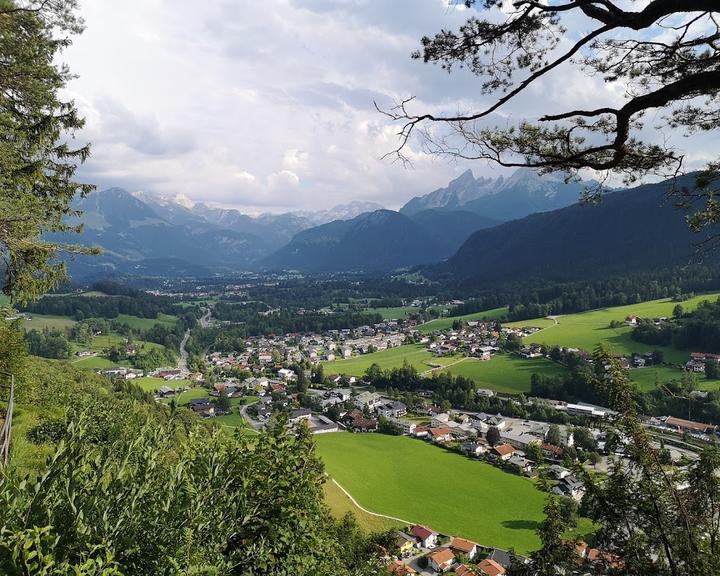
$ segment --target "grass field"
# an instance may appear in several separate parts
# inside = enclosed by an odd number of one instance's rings
[[[646,352],[655,349],[664,350],[666,361],[679,363],[687,359],[687,351],[681,351],[670,348],[646,345],[632,340],[631,335],[632,328],[628,326],[612,329],[608,327],[612,320],[623,321],[627,316],[634,315],[641,317],[653,317],[671,316],[676,303],[667,298],[630,305],[559,316],[558,323],[526,338],[526,342],[532,342],[569,347],[575,347],[590,351],[601,342],[614,353],[629,354],[635,352]],[[719,294],[710,294],[695,297],[681,303],[686,312],[695,309],[700,302],[707,300],[716,300]],[[507,324],[521,326],[532,325],[544,319],[536,319]]]
[[[501,354],[487,361],[468,358],[448,368],[449,372],[456,376],[462,376],[472,379],[480,388],[489,388],[501,393],[508,393],[513,394],[530,392],[530,380],[533,373],[549,376],[560,376],[566,371],[563,367],[544,358],[527,359]]]
[[[463,322],[470,321],[476,321],[494,319],[502,319],[508,311],[508,307],[503,307],[461,316],[439,318],[420,325],[416,328],[422,333],[430,333],[436,331],[451,329],[454,321],[459,320]]]
[[[165,386],[173,389],[190,387],[193,384],[188,380],[171,380],[167,381],[162,378],[150,377],[140,377],[131,381],[136,384],[145,391],[154,392]]]
[[[174,325],[178,319],[176,316],[164,314],[159,314],[157,319],[136,317],[120,313],[116,319],[119,323],[127,325],[134,329],[149,330],[156,324]]]
[[[531,480],[504,472],[494,467],[410,438],[371,434],[333,433],[316,437],[317,449],[328,471],[361,505],[369,510],[428,525],[441,532],[466,537],[484,545],[515,549],[522,554],[539,547],[539,540],[535,531],[543,517],[543,508],[546,496],[536,488]],[[588,523],[582,523],[580,532],[589,530]]]
[[[72,361],[73,365],[79,368],[88,369],[108,369],[119,365],[102,356],[96,356],[94,357],[87,357],[78,359]]]
[[[430,364],[446,364],[456,361],[456,358],[437,358],[425,349],[424,345],[412,344],[388,349],[347,359],[337,360],[324,363],[324,374],[344,374],[352,376],[362,376],[370,365],[377,363],[381,368],[386,369],[403,366],[405,360],[419,371],[423,372],[431,368]]]
[[[420,308],[414,307],[391,307],[387,308],[370,308],[366,309],[366,312],[375,313],[379,313],[384,320],[396,320],[405,319],[410,314],[414,312],[418,312]]]
[[[664,384],[673,380],[682,380],[684,373],[683,369],[666,366],[651,366],[646,368],[634,369],[629,372],[631,380],[637,384],[639,389],[643,391],[649,391],[655,388],[657,383]],[[720,388],[720,380],[716,379],[706,379],[703,374],[694,374],[696,385],[699,390],[718,391]]]
[[[30,313],[28,315],[30,319],[23,320],[24,329],[28,331],[33,329],[42,330],[45,328],[62,330],[75,324],[75,320],[63,316],[45,315]]]
[[[176,397],[176,401],[178,406],[183,406],[187,405],[191,401],[196,399],[207,398],[209,397],[209,390],[202,388],[193,388],[181,393]]]
[[[369,514],[356,507],[348,497],[330,479],[324,484],[325,501],[334,517],[339,519],[348,512],[352,512],[361,528],[368,533],[386,531],[395,528],[400,528],[404,526],[402,523]]]

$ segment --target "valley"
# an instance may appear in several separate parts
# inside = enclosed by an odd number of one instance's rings
[[[459,0],[202,2],[66,0],[0,0],[0,576],[592,576],[720,574],[720,170],[716,137],[720,124],[720,2]]]

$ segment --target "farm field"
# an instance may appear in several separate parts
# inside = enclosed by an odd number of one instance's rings
[[[33,329],[41,331],[45,328],[62,330],[75,324],[75,320],[64,316],[46,315],[28,313],[29,319],[25,319],[23,322],[24,329],[28,331]]]
[[[670,316],[677,303],[669,299],[663,299],[624,306],[596,310],[574,314],[562,315],[557,318],[558,324],[526,337],[525,341],[529,343],[540,343],[570,347],[575,347],[590,351],[599,344],[604,344],[610,351],[621,354],[640,353],[657,349],[664,350],[666,361],[680,363],[687,359],[688,352],[670,348],[647,345],[633,341],[630,335],[632,328],[626,325],[613,329],[608,327],[612,320],[623,321],[629,314],[641,317],[655,317]],[[694,310],[700,302],[707,300],[716,300],[719,294],[700,295],[680,303],[686,311]],[[536,320],[528,320],[509,324],[518,326],[533,325]]]
[[[405,319],[410,314],[414,312],[418,312],[420,308],[414,307],[396,307],[384,308],[369,308],[365,310],[367,312],[380,314],[384,320],[394,320]]]
[[[325,374],[344,374],[358,377],[363,375],[369,366],[376,362],[383,369],[401,367],[406,361],[420,372],[426,371],[432,368],[431,364],[447,364],[458,360],[454,358],[438,358],[426,350],[424,346],[417,344],[411,344],[388,349],[347,359],[337,360],[323,363]]]
[[[466,537],[484,545],[515,549],[520,553],[526,553],[539,547],[539,540],[535,531],[543,516],[543,508],[546,496],[536,488],[531,480],[504,472],[491,466],[407,437],[376,434],[335,433],[320,435],[316,440],[318,453],[324,462],[328,473],[340,483],[361,505],[369,510],[424,524],[442,532]],[[579,533],[589,530],[588,524],[582,524]]]
[[[358,508],[351,501],[332,480],[328,479],[323,487],[325,497],[325,501],[334,517],[338,519],[350,511],[355,517],[360,527],[368,533],[377,532],[400,528],[404,526],[402,523],[369,514]]]
[[[672,380],[681,380],[684,374],[683,369],[666,366],[652,366],[644,368],[630,370],[629,374],[632,381],[636,383],[639,389],[643,391],[649,391],[654,389],[656,385],[656,381],[662,384],[666,383]],[[704,374],[694,374],[697,390],[718,391],[720,388],[720,379],[709,379],[705,378]]]
[[[167,381],[162,378],[150,377],[145,376],[131,381],[136,384],[145,391],[154,392],[164,386],[175,389],[180,388],[187,388],[193,385],[189,380],[171,380]]]
[[[125,324],[135,329],[148,330],[152,328],[156,324],[164,324],[170,326],[174,325],[178,319],[176,316],[164,314],[160,313],[156,319],[150,318],[144,318],[123,314],[119,314],[115,320],[121,324]]]
[[[530,392],[530,380],[533,373],[537,373],[545,376],[560,376],[566,371],[563,367],[544,358],[525,359],[500,353],[490,360],[484,361],[472,358],[467,358],[461,362],[453,365],[446,370],[452,374],[472,379],[481,388],[489,388],[498,392],[514,394]]]
[[[417,326],[418,331],[422,333],[430,333],[435,331],[451,329],[455,320],[466,321],[477,321],[487,319],[502,319],[508,311],[507,307],[500,308],[492,309],[462,316],[446,317],[436,319]]]

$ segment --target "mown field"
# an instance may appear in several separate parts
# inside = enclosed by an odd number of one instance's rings
[[[426,371],[432,368],[431,364],[447,364],[458,360],[454,358],[437,358],[425,349],[424,345],[412,344],[388,349],[347,359],[342,359],[324,363],[324,374],[343,374],[351,376],[363,376],[368,367],[376,363],[383,369],[401,367],[406,361],[420,372]]]
[[[178,320],[177,316],[164,314],[160,313],[156,319],[150,318],[144,318],[123,314],[119,314],[115,320],[120,323],[127,325],[134,329],[149,330],[156,324],[163,324],[169,326],[174,325]]]
[[[70,327],[75,324],[75,320],[64,316],[47,315],[28,313],[29,319],[25,319],[23,322],[24,329],[29,331],[34,329],[40,331],[46,328],[50,330],[52,329],[63,330]]]
[[[380,314],[384,320],[396,320],[405,319],[410,314],[414,312],[418,312],[420,308],[414,307],[380,307],[378,308],[369,308],[365,310],[367,312]]]
[[[526,338],[525,342],[580,348],[591,352],[597,344],[603,344],[612,352],[621,354],[640,353],[660,349],[664,351],[667,362],[681,363],[688,359],[688,351],[682,351],[671,348],[647,345],[631,340],[631,326],[623,326],[613,329],[608,326],[613,319],[622,322],[627,316],[634,315],[641,317],[669,317],[677,303],[669,299],[664,299],[623,306],[596,310],[574,314],[557,316],[557,325],[549,325],[543,330]],[[681,303],[686,312],[696,308],[699,303],[706,300],[716,300],[720,294],[716,293],[694,297]],[[529,326],[548,319],[535,319],[506,324],[510,326]]]
[[[164,380],[163,378],[151,377],[146,376],[132,380],[133,383],[137,385],[145,391],[151,392],[155,392],[162,387],[166,387],[174,389],[181,388],[187,388],[193,385],[189,380]]]
[[[535,531],[543,517],[543,508],[546,496],[536,488],[531,480],[504,472],[494,467],[410,438],[371,434],[334,433],[316,436],[318,453],[325,464],[327,472],[335,479],[366,509],[414,522],[426,524],[441,532],[466,537],[484,545],[515,549],[522,554],[540,547]],[[588,532],[589,525],[584,522],[578,532]]]
[[[666,366],[650,366],[645,368],[633,369],[629,372],[631,380],[636,383],[639,389],[643,391],[649,391],[654,389],[657,383],[662,384],[675,380],[681,380],[684,375],[683,369]],[[695,380],[695,387],[700,390],[715,391],[720,391],[720,379],[708,379],[702,374],[693,374],[692,376]]]
[[[355,506],[352,502],[333,481],[329,479],[323,487],[325,497],[325,501],[334,517],[339,519],[350,511],[355,517],[360,527],[368,533],[377,532],[381,532],[392,529],[402,528],[404,525],[399,522],[367,513]]]
[[[536,373],[546,376],[559,376],[567,372],[563,367],[545,358],[525,359],[500,353],[487,362],[472,358],[467,358],[462,361],[447,368],[450,373],[456,376],[463,376],[471,379],[481,388],[489,388],[501,393],[508,393],[513,394],[526,393],[530,391],[530,382],[532,374]]]
[[[422,333],[431,333],[435,331],[448,330],[452,328],[453,323],[457,320],[464,321],[475,321],[495,319],[502,319],[507,313],[508,307],[502,307],[500,308],[492,309],[471,314],[460,316],[439,318],[420,325],[416,328]]]

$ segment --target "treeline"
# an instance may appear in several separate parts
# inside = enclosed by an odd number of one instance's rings
[[[175,314],[181,311],[173,299],[166,297],[160,297],[144,293],[139,293],[133,296],[110,296],[94,297],[78,295],[52,296],[45,297],[26,306],[23,310],[30,313],[65,316],[78,320],[95,317],[112,319],[124,314],[152,319],[157,318],[160,313]]]
[[[605,307],[626,305],[649,300],[673,297],[691,292],[703,292],[720,288],[720,272],[717,268],[698,266],[635,274],[598,280],[564,283],[555,283],[544,281],[529,281],[521,283],[508,283],[492,290],[478,294],[463,304],[452,309],[450,316],[457,316],[509,305],[508,320],[515,321],[557,314],[564,314]]]
[[[676,308],[676,318],[671,322],[664,322],[656,326],[652,319],[642,319],[632,333],[633,339],[643,343],[654,345],[670,346],[681,349],[695,349],[699,351],[720,351],[720,300],[713,302],[702,302],[695,311],[687,315],[683,313],[681,303]]]
[[[407,364],[401,367],[383,370],[376,364],[372,364],[366,372],[365,379],[373,388],[385,391],[388,395],[399,398],[413,411],[427,402],[428,396],[436,405],[445,410],[452,408],[495,414],[499,413],[507,417],[524,418],[553,423],[585,426],[589,423],[586,418],[572,416],[543,405],[527,403],[522,395],[518,399],[478,396],[475,382],[462,376],[453,376],[446,372],[436,373],[429,377],[422,377],[414,367]]]
[[[260,303],[237,304],[221,302],[214,307],[213,315],[217,320],[239,323],[229,328],[237,335],[245,337],[249,336],[309,332],[320,332],[330,330],[350,329],[364,325],[370,325],[381,322],[383,317],[379,314],[347,310],[326,314],[315,312],[307,312],[301,313],[295,310],[282,309],[269,312],[267,305]]]
[[[350,278],[322,278],[280,281],[271,285],[259,285],[248,288],[248,299],[262,301],[273,307],[298,308],[318,308],[327,307],[337,304],[351,304],[357,300],[376,299],[384,301],[393,306],[399,306],[402,300],[434,295],[438,288],[425,284],[416,284],[384,277],[370,277],[354,276]]]

